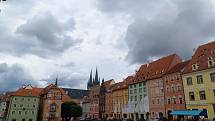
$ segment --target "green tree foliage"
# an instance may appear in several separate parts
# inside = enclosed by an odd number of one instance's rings
[[[72,117],[75,119],[78,117],[81,117],[82,115],[82,109],[79,105],[74,102],[66,102],[62,104],[61,109],[61,116],[63,120],[64,121],[70,121]]]

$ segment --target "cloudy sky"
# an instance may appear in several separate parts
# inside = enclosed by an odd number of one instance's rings
[[[42,87],[54,82],[54,78],[59,77],[59,86],[85,89],[90,70],[98,67],[101,78],[110,79],[114,79],[120,81],[127,76],[134,73],[137,68],[142,64],[171,53],[177,53],[184,59],[188,59],[192,55],[193,51],[197,46],[211,41],[215,39],[215,5],[212,0],[119,0],[26,0],[9,0],[6,2],[0,2],[1,11],[0,16],[0,91],[14,90],[22,85],[31,83],[33,85]]]

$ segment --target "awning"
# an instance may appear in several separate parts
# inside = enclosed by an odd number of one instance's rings
[[[204,116],[204,114],[203,110],[176,110],[178,111],[173,111],[169,114],[171,115],[175,115],[188,116]]]

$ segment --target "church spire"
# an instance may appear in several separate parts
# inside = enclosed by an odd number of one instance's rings
[[[92,71],[91,69],[90,77],[88,81],[87,89],[88,87],[88,89],[92,88],[93,84],[93,82]]]
[[[55,82],[55,86],[58,86],[58,77],[57,75]]]
[[[98,71],[96,67],[95,81],[95,83],[94,81],[95,85],[98,85],[99,82]]]

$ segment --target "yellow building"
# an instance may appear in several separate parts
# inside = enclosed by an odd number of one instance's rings
[[[128,84],[132,77],[130,76],[128,77],[122,82],[117,83],[112,86],[112,100],[113,114],[114,118],[120,119],[121,118],[128,118],[127,108],[128,100]]]
[[[189,64],[185,68],[182,76],[183,80],[184,92],[185,94],[186,108],[192,110],[203,110],[204,113],[205,111],[205,118],[207,118],[211,119],[215,118],[215,42],[212,42],[207,44],[199,46],[192,58]]]

